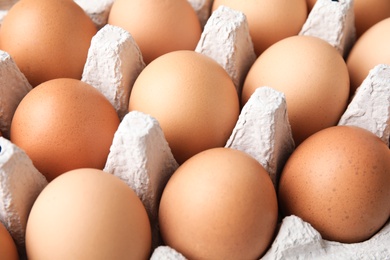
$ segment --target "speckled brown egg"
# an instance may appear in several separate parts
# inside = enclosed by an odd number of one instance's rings
[[[241,104],[244,105],[257,88],[267,86],[275,89],[285,94],[286,98],[288,118],[291,125],[292,132],[295,143],[298,145],[304,140],[312,134],[320,130],[337,124],[348,103],[350,85],[348,71],[345,61],[339,52],[327,42],[317,37],[305,36],[293,36],[284,39],[271,46],[261,55],[257,59],[250,69],[244,83],[241,98]]]
[[[195,154],[207,149],[217,147],[223,147],[230,136],[239,116],[239,99],[234,83],[225,70],[216,61],[205,55],[192,51],[182,50],[168,53],[151,62],[141,73],[135,82],[130,96],[129,111],[136,110],[150,115],[158,120],[174,156],[178,162],[182,163]]]
[[[247,18],[250,34],[254,45],[254,49],[257,55],[259,55],[270,46],[278,41],[290,36],[297,35],[300,31],[307,18],[307,7],[306,0],[274,0],[270,1],[266,0],[247,0],[243,1],[233,0],[213,0],[212,10],[216,10],[220,6],[226,6],[234,9],[243,12]]]
[[[196,12],[187,0],[177,0],[173,1],[159,0],[115,0],[111,9],[108,18],[109,24],[121,27],[129,32],[134,38],[142,53],[146,65],[156,58],[168,52],[179,50],[195,50],[197,44],[201,35],[202,28]]]
[[[64,79],[54,79],[41,84],[30,91],[22,100],[16,110],[11,125],[10,140],[25,151],[39,171],[50,181],[64,172],[74,169],[84,167],[103,169],[105,164],[114,135],[119,125],[120,120],[114,108],[104,95],[90,85],[79,80],[63,78]]]
[[[261,164],[252,157],[241,151],[229,148],[214,148],[202,152],[192,157],[179,167],[168,182],[163,192],[159,212],[159,221],[162,238],[167,245],[175,249],[189,259],[259,259],[265,252],[273,240],[276,229],[278,209],[276,193],[270,177]]]
[[[97,31],[96,27],[88,15],[84,12],[82,8],[73,1],[67,0],[20,0],[12,7],[4,19],[0,29],[0,49],[9,53],[15,61],[18,66],[30,82],[32,86],[36,86],[41,83],[50,79],[66,77],[69,78],[81,79],[82,74],[91,40]]]
[[[92,259],[96,260],[117,259],[135,259],[143,260],[149,259],[151,252],[151,228],[147,213],[141,201],[133,190],[117,177],[113,175],[100,170],[83,168],[67,172],[55,179],[45,187],[36,200],[29,215],[26,230],[26,245],[27,257],[31,260],[54,259],[60,260],[79,259]]]
[[[336,126],[321,131],[306,139],[294,152],[288,160],[283,171],[280,179],[278,196],[281,209],[285,215],[295,215],[310,223],[321,234],[324,239],[346,243],[355,243],[367,240],[380,230],[388,220],[390,215],[390,151],[387,145],[373,133],[361,128],[350,126]]]

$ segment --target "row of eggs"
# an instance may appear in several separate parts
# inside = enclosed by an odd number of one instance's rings
[[[224,146],[239,115],[241,109],[258,86],[276,85],[285,86],[282,81],[301,86],[307,83],[308,97],[320,96],[324,102],[315,101],[315,105],[321,107],[320,111],[301,106],[306,102],[299,100],[294,101],[294,95],[303,91],[280,89],[285,94],[289,106],[288,111],[295,143],[298,145],[319,129],[316,120],[321,127],[335,125],[345,109],[350,97],[349,77],[351,73],[340,54],[331,46],[316,38],[290,37],[264,49],[250,70],[246,81],[242,89],[241,102],[237,96],[236,89],[227,74],[212,60],[192,52],[182,51],[169,54],[157,59],[152,54],[158,50],[147,51],[142,45],[142,40],[137,40],[147,65],[135,83],[129,104],[129,110],[140,110],[155,116],[162,128],[176,160],[181,164],[205,149],[207,142],[218,141],[213,146]],[[96,34],[97,30],[85,14],[71,1],[60,1],[53,3],[42,1],[42,7],[35,1],[22,0],[11,10],[0,31],[0,48],[10,53],[29,81],[34,88],[26,97],[16,111],[10,133],[11,141],[23,148],[32,159],[36,167],[51,181],[63,172],[80,167],[87,161],[93,162],[88,167],[103,168],[112,139],[120,121],[112,107],[97,91],[81,82],[65,79],[51,81],[50,78],[71,77],[63,73],[69,69],[71,75],[78,79],[85,63],[85,58],[77,65],[72,63],[65,66],[67,59],[74,62],[86,56],[91,38]],[[57,41],[52,37],[41,39],[26,36],[28,32],[33,32],[37,35],[42,35],[35,30],[44,29],[45,33],[52,32],[65,32],[54,28],[60,25],[62,13],[56,4],[61,4],[64,10],[71,10],[72,20],[76,20],[74,15],[78,14],[85,19],[85,26],[81,22],[69,23],[69,17],[64,19],[67,23],[69,32],[74,33],[81,29],[73,42],[66,38]],[[56,13],[55,19],[57,23],[46,21],[45,26],[26,27],[34,25],[31,10],[40,10],[51,14]],[[366,55],[364,39],[372,40],[373,36],[361,38],[354,47],[363,46],[360,52],[352,49],[349,60],[356,51],[359,60],[359,55]],[[386,20],[376,26],[377,30],[373,35],[380,35],[383,39],[384,31],[389,22]],[[181,44],[186,36],[181,32],[178,39],[165,32],[159,39],[169,38]],[[187,33],[198,35],[189,49],[193,49],[199,39],[201,30],[184,28]],[[181,112],[178,122],[167,121],[158,113],[171,115]],[[12,25],[12,13],[17,17],[24,17],[26,26]],[[182,88],[182,86],[200,85],[195,80],[202,80],[203,91]],[[127,2],[117,0],[112,10],[124,11],[129,10],[119,4]],[[25,43],[17,38],[35,40],[22,48],[12,40]],[[255,246],[257,256],[261,255],[270,242],[270,237],[263,247]],[[153,21],[150,27],[162,33],[161,23]],[[186,111],[195,100],[202,100],[203,104]],[[53,46],[60,46],[60,57],[56,60]],[[188,3],[183,1],[173,6],[188,9]],[[208,135],[188,138],[188,134],[195,134],[200,132]],[[145,45],[158,43],[158,47],[164,48],[160,42],[148,40]],[[189,17],[197,18],[193,15],[186,15],[179,19],[184,22]],[[22,15],[16,13],[17,8],[29,12]],[[310,89],[314,82],[320,87],[315,90]],[[92,117],[95,125],[86,126]],[[25,51],[21,53],[14,53],[13,48]],[[176,23],[168,28],[181,28]],[[380,220],[381,224],[387,221],[388,216]],[[136,39],[137,32],[129,29]],[[382,60],[375,60],[373,64],[383,63]],[[84,39],[84,44],[78,43],[77,39]],[[187,126],[182,122],[194,120]],[[179,12],[169,15],[177,18]],[[136,21],[143,20],[134,14]],[[307,4],[295,4],[293,8]],[[156,36],[155,31],[146,34]],[[141,32],[146,31],[144,22]],[[71,47],[72,51],[68,52],[65,47]],[[42,135],[43,130],[45,138],[36,138]],[[368,72],[360,76],[363,80]],[[81,72],[73,73],[78,67]],[[304,13],[302,23],[307,18]],[[190,111],[202,112],[201,115]],[[214,245],[208,240],[209,247]],[[45,17],[40,13],[36,17]],[[152,13],[149,17],[158,17]],[[18,28],[27,28],[26,32]],[[98,106],[100,113],[95,113]],[[7,32],[13,36],[6,37]],[[215,247],[211,251],[218,252]],[[373,67],[366,63],[369,69]],[[307,77],[302,80],[302,74]],[[48,123],[42,125],[42,120]],[[152,58],[148,58],[149,52]],[[182,140],[178,136],[184,136]],[[100,157],[98,151],[102,151]]]

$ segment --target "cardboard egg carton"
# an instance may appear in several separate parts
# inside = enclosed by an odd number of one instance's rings
[[[182,254],[163,244],[159,233],[158,222],[158,207],[162,192],[171,175],[179,166],[172,154],[158,121],[149,115],[135,111],[127,113],[128,102],[133,83],[145,66],[140,50],[130,33],[118,27],[107,25],[107,19],[113,0],[75,0],[92,18],[99,30],[92,40],[84,70],[82,80],[92,85],[101,91],[113,105],[122,120],[115,135],[104,170],[113,174],[122,180],[137,193],[148,213],[152,227],[153,243],[152,259],[164,259],[181,260],[185,258]],[[226,146],[247,152],[260,162],[270,175],[275,187],[285,162],[295,148],[288,119],[288,113],[284,94],[266,86],[256,90],[241,111],[239,118]],[[251,40],[245,14],[222,6],[212,13],[209,11],[213,0],[188,0],[196,11],[204,30],[195,51],[202,53],[216,60],[230,75],[239,94],[246,74],[256,58]],[[390,259],[390,222],[369,240],[360,243],[346,244],[324,240],[321,236],[310,224],[295,216],[290,216],[282,219],[274,241],[262,259]],[[36,169],[26,154],[5,138],[0,137],[0,221],[4,223],[16,242],[21,258],[25,258],[24,235],[28,214],[37,196],[48,183]],[[347,109],[339,121],[339,125],[356,125],[370,130],[382,139],[385,143],[389,144],[390,102],[390,69],[388,65],[378,64],[358,89]],[[336,1],[318,0],[299,34],[319,37],[329,42],[345,56],[355,42],[355,33],[353,11],[353,0]],[[0,51],[0,130],[7,138],[12,117],[18,104],[31,87],[8,54]]]

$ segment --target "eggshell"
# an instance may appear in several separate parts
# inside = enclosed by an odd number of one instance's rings
[[[177,0],[173,1],[161,0],[151,0],[147,1],[141,0],[116,0],[111,9],[108,19],[108,24],[115,25],[127,30],[134,38],[137,44],[140,48],[146,65],[156,58],[166,53],[177,50],[194,50],[199,40],[202,30],[200,22],[194,9],[187,0]]]
[[[378,0],[354,0],[355,22],[357,34],[357,37],[359,37],[370,28],[377,23],[381,21],[390,17],[390,1]]]
[[[91,39],[97,30],[94,24],[82,8],[73,1],[65,0],[20,0],[10,9],[4,20],[0,29],[0,48],[10,54],[20,69],[25,75],[33,87],[43,82],[51,79],[65,77],[81,79],[81,77]]]
[[[26,151],[36,167],[50,181],[64,172],[81,167],[86,167],[103,169],[106,161],[113,138],[119,124],[119,118],[113,106],[98,90],[80,80],[63,78],[51,80],[41,84],[29,92],[22,100],[16,110],[11,125],[11,141]]]
[[[245,14],[248,20],[249,27],[256,54],[260,55],[263,51],[276,42],[290,36],[297,35],[301,29],[307,17],[307,5],[305,0],[291,0],[287,1],[283,0],[275,0],[271,1],[263,0],[249,0],[245,1],[225,0],[214,0],[212,10],[216,10],[219,6],[223,5],[242,12]]]
[[[348,103],[349,91],[349,79],[347,67],[343,58],[339,52],[327,42],[319,38],[310,36],[293,36],[282,40],[272,46],[259,56],[249,71],[244,83],[241,100],[243,106],[256,88],[266,86],[273,88],[285,94],[286,98],[288,115],[292,130],[294,141],[297,146],[310,135],[320,130],[337,124]]]
[[[355,243],[367,240],[380,230],[388,220],[390,215],[390,151],[387,145],[376,135],[362,128],[351,126],[334,126],[318,132],[307,139],[296,149],[287,162],[280,179],[278,196],[281,210],[286,215],[296,215],[311,224],[321,234],[324,239],[345,243]]]
[[[390,51],[389,47],[390,41],[390,34],[388,33],[390,29],[390,18],[387,18],[376,24],[366,31],[357,41],[353,47],[347,59],[347,63],[351,84],[351,94],[354,94],[357,89],[368,75],[370,70],[379,64],[386,64],[390,65]]]
[[[192,157],[179,167],[168,182],[161,199],[159,214],[159,220],[162,237],[166,244],[175,249],[189,259],[259,259],[271,243],[276,229],[278,208],[275,190],[267,172],[254,158],[243,152],[229,148],[214,148],[202,152]]]
[[[135,82],[130,96],[129,111],[136,110],[150,115],[157,119],[162,129],[176,160],[180,164],[195,154],[207,149],[215,147],[223,147],[231,134],[239,115],[239,102],[234,83],[225,70],[214,60],[202,54],[192,51],[181,50],[169,53],[158,58],[144,68]]]
[[[149,221],[145,208],[132,189],[118,178],[108,173],[95,169],[78,169],[65,173],[54,180],[44,189],[35,202],[32,209],[28,220],[26,234],[26,246],[28,259],[68,259],[148,259],[150,255],[151,241],[151,234]]]
[[[2,223],[0,221],[0,260],[18,260],[19,258],[16,246],[11,236],[8,231]]]

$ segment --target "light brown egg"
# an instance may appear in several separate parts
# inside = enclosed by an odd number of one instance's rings
[[[371,132],[361,128],[349,126],[336,126],[321,131],[306,139],[295,151],[288,160],[281,176],[278,195],[280,207],[285,215],[296,215],[308,222],[321,234],[324,239],[346,243],[355,243],[365,241],[379,231],[390,217],[390,151],[387,145]]]
[[[214,0],[212,10],[216,10],[219,6],[223,5],[243,12],[246,16],[248,23],[250,34],[254,45],[255,53],[259,55],[270,46],[276,42],[290,36],[297,35],[300,31],[307,17],[307,7],[306,0],[275,0],[271,1],[265,0],[248,0],[244,1],[230,0]]]
[[[151,229],[147,213],[142,203],[133,190],[117,177],[97,169],[77,169],[63,174],[51,182],[39,195],[32,208],[28,220],[26,230],[26,247],[28,259],[55,259],[59,260],[80,259],[92,259],[97,260],[102,259],[149,259],[151,251]]]
[[[65,77],[70,78],[81,79],[82,74],[91,40],[97,31],[96,27],[92,21],[82,8],[73,1],[67,0],[20,0],[10,9],[3,22],[0,29],[0,48],[10,54],[33,87],[45,81],[52,79]]]
[[[209,148],[225,146],[237,121],[239,113],[239,101],[236,89],[232,80],[224,69],[214,60],[200,53],[182,50],[169,53],[158,58],[148,65],[141,73],[134,84],[130,97],[129,106],[129,111],[137,110],[150,115],[158,120],[174,156],[178,162],[182,163],[193,155]]]
[[[0,223],[0,260],[18,260],[19,258],[17,249],[14,241],[10,234],[1,221]]]
[[[370,28],[377,23],[381,21],[390,17],[390,1],[384,0],[354,0],[355,24],[357,37],[359,37]]]
[[[376,24],[364,33],[358,40],[353,47],[347,59],[347,63],[351,84],[351,94],[354,94],[363,81],[368,75],[370,70],[380,64],[386,64],[390,65],[390,34],[388,33],[390,29],[390,18],[387,18]]]
[[[343,58],[337,50],[325,41],[315,37],[307,36],[293,36],[282,40],[272,46],[259,56],[249,71],[244,83],[241,99],[242,105],[245,104],[256,88],[267,86],[284,93],[286,97],[287,109],[288,117],[291,125],[293,137],[297,146],[313,133],[330,126],[336,125],[344,112],[348,102],[350,84],[347,67]]]
[[[371,27],[382,20],[390,17],[390,1],[384,0],[353,0],[354,17],[355,21],[356,33],[357,39],[366,31]],[[307,0],[308,7],[310,12],[317,0]]]
[[[51,80],[41,84],[29,92],[22,100],[16,110],[11,125],[10,140],[25,151],[39,171],[50,181],[59,175],[70,170],[83,167],[103,169],[105,164],[114,135],[119,125],[119,118],[113,106],[98,90],[80,80],[63,78]]]
[[[111,9],[108,19],[109,24],[121,27],[129,32],[134,38],[142,53],[146,65],[156,58],[166,53],[177,50],[195,50],[197,44],[200,38],[202,28],[196,12],[187,0],[177,0],[173,1],[161,0],[116,0]]]
[[[278,213],[276,193],[270,177],[263,167],[252,157],[245,153],[238,150],[227,148],[214,148],[202,152],[192,157],[179,167],[168,182],[163,192],[159,210],[159,221],[162,237],[165,243],[178,251],[189,259],[258,259],[266,252],[273,239],[276,228]]]

